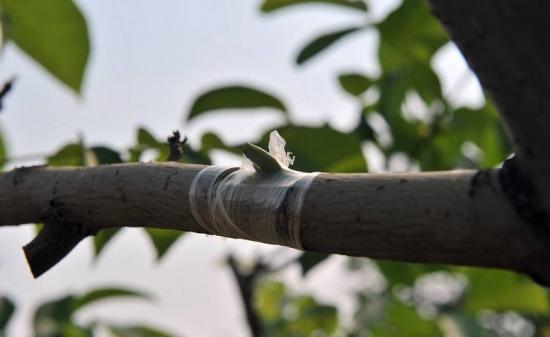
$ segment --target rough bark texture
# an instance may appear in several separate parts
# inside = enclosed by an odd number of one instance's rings
[[[548,129],[550,125],[550,47],[549,31],[550,2],[546,0],[504,0],[427,0],[434,14],[438,18],[460,50],[498,110],[506,126],[515,151],[519,158],[520,167],[532,181],[547,212],[550,208],[550,133]]]
[[[320,174],[313,182],[305,198],[301,219],[301,241],[306,250],[414,262],[440,263],[501,268],[524,272],[544,283],[550,283],[550,250],[547,233],[529,226],[521,219],[499,187],[498,176],[499,170],[472,171],[433,173],[371,174]],[[53,219],[68,226],[81,226],[84,230],[91,231],[109,227],[150,227],[176,229],[202,233],[206,232],[192,217],[189,206],[188,193],[191,182],[202,166],[168,163],[149,163],[101,166],[92,168],[52,168],[44,167],[22,168],[0,175],[0,226],[15,225]],[[244,204],[254,200],[242,200]]]

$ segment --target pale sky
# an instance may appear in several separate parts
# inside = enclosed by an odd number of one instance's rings
[[[76,96],[15,47],[8,43],[0,60],[0,82],[15,74],[18,79],[0,115],[0,127],[8,144],[9,156],[14,158],[37,154],[52,154],[65,143],[75,141],[80,133],[89,145],[104,144],[120,150],[135,143],[137,126],[145,126],[158,138],[163,138],[176,128],[190,136],[191,145],[197,145],[204,131],[213,130],[231,144],[253,139],[282,122],[281,116],[273,111],[198,119],[189,125],[182,125],[183,118],[196,96],[208,89],[227,84],[243,84],[258,87],[279,97],[289,109],[293,122],[315,126],[327,122],[342,130],[348,130],[357,118],[358,104],[338,87],[337,75],[355,70],[375,77],[379,72],[376,50],[378,36],[374,30],[360,32],[343,40],[301,67],[295,65],[294,60],[301,47],[318,35],[364,22],[364,14],[352,10],[320,5],[301,6],[267,15],[259,12],[260,1],[236,1],[211,0],[193,1],[172,1],[135,0],[131,2],[119,0],[80,0],[78,4],[86,17],[91,35],[92,53],[84,81],[82,97]],[[244,315],[232,276],[221,260],[232,250],[245,258],[259,254],[279,253],[279,247],[189,234],[174,246],[159,264],[155,263],[151,244],[139,230],[127,229],[108,246],[98,261],[93,264],[91,241],[83,242],[57,266],[37,280],[32,279],[20,248],[33,238],[33,228],[0,228],[0,292],[17,301],[19,310],[9,329],[9,336],[29,336],[31,323],[29,313],[36,303],[72,292],[79,293],[100,286],[125,286],[152,294],[155,300],[111,301],[82,310],[77,317],[82,323],[97,320],[122,324],[152,324],[178,335],[193,336],[248,336]],[[353,311],[350,290],[357,286],[354,282],[342,283],[338,277],[344,258],[335,257],[304,280],[300,280],[298,268],[292,268],[284,274],[295,290],[315,294],[319,300],[339,305],[345,315]],[[443,82],[443,91],[448,92],[467,71],[466,65],[454,46],[448,44],[432,62]],[[482,102],[477,81],[472,78],[453,102],[475,106]],[[400,1],[371,0],[369,20],[381,18]],[[239,164],[234,157],[216,155],[217,164]]]

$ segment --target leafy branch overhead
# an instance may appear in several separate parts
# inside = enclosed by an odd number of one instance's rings
[[[4,42],[11,41],[36,61],[61,82],[79,94],[81,91],[84,75],[90,52],[90,45],[87,26],[84,16],[72,0],[0,0],[0,8],[3,13],[0,17]]]

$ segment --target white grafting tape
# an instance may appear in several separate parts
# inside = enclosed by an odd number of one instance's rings
[[[255,170],[251,162],[245,157],[240,168],[230,168],[222,166],[210,166],[200,171],[195,177],[191,185],[189,192],[191,210],[198,223],[210,233],[226,237],[238,238],[292,247],[303,250],[300,240],[300,217],[304,198],[311,183],[318,173],[305,173],[291,170],[285,167],[293,161],[288,154],[284,152],[284,141],[274,130],[270,139],[270,153],[283,165],[282,169],[274,173],[266,174]]]

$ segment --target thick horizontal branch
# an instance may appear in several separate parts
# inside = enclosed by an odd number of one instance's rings
[[[527,273],[541,281],[550,284],[550,249],[546,232],[522,221],[501,191],[497,177],[499,170],[475,171],[471,170],[434,173],[369,174],[321,174],[316,177],[306,195],[302,210],[300,237],[305,250],[402,261],[477,266],[508,269]],[[40,167],[22,168],[0,175],[0,226],[16,225],[52,219],[59,223],[90,233],[107,227],[151,227],[207,233],[191,215],[188,192],[192,180],[203,166],[168,163],[146,163],[101,166],[89,168],[60,168]],[[249,204],[255,200],[241,200]]]
[[[498,110],[507,128],[513,146],[520,160],[521,169],[530,176],[547,211],[550,212],[550,152],[547,147],[550,142],[550,78],[550,42],[548,38],[550,10],[550,2],[546,0],[502,0],[427,0],[435,16],[440,20],[476,75]]]

